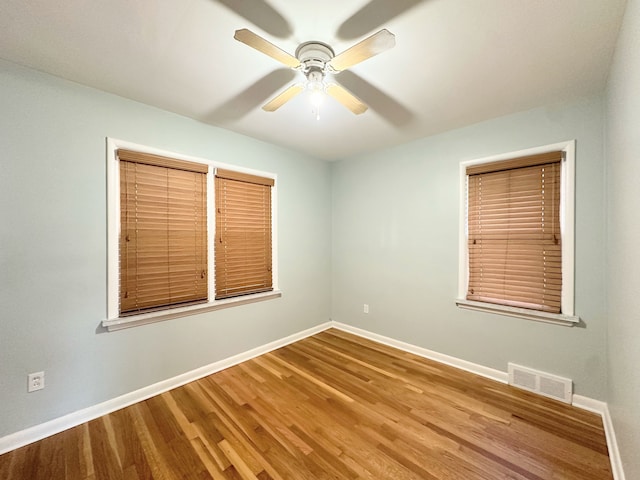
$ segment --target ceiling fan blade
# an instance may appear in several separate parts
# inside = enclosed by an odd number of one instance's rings
[[[357,115],[364,113],[369,107],[342,86],[335,84],[329,84],[326,89],[327,94],[331,96],[353,113]]]
[[[289,87],[281,93],[275,97],[262,107],[262,109],[269,112],[273,112],[302,92],[304,89],[303,85],[299,84],[294,84]]]
[[[395,46],[395,35],[385,29],[381,30],[346,50],[332,59],[328,64],[336,71],[342,71],[363,61],[387,50]]]
[[[235,32],[234,38],[239,41],[265,54],[291,68],[296,68],[300,65],[300,61],[296,58],[258,35],[247,29],[240,29]]]

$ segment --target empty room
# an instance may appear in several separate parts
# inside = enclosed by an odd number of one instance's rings
[[[634,480],[640,478],[640,314],[637,300],[640,289],[640,187],[640,0],[349,0],[345,1],[225,0],[62,2],[0,0],[0,479],[431,480]]]

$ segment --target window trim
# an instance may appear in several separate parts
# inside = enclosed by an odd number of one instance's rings
[[[107,137],[107,312],[107,318],[102,321],[102,326],[112,331],[171,319],[281,297],[282,293],[278,288],[277,227],[277,178],[276,174],[181,154]],[[120,183],[118,149],[125,149],[163,156],[191,162],[205,164],[210,167],[207,176],[207,219],[209,244],[208,261],[209,272],[208,279],[208,302],[184,307],[169,308],[164,310],[121,317],[119,311],[119,252],[120,220]],[[272,209],[272,291],[246,295],[215,301],[215,256],[211,239],[215,238],[215,194],[214,179],[216,168],[225,169],[273,179],[275,185],[271,187]]]
[[[575,139],[553,144],[471,160],[460,162],[459,169],[460,186],[459,237],[459,261],[457,306],[461,308],[568,326],[573,326],[580,321],[574,310],[575,250]],[[466,300],[469,266],[466,217],[467,195],[467,179],[466,170],[469,166],[550,152],[559,150],[564,153],[561,165],[561,191],[560,218],[562,241],[562,285],[561,309],[562,313],[558,314],[482,302]]]

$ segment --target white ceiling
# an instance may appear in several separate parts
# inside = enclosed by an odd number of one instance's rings
[[[603,91],[626,0],[139,0],[0,0],[0,57],[84,84],[324,159],[336,159],[389,146],[510,113]],[[396,34],[396,47],[337,75],[335,79],[371,106],[367,112],[357,117],[328,96],[322,107],[320,120],[316,120],[304,93],[271,114],[259,107],[300,75],[232,38],[236,29],[248,28],[292,54],[300,43],[314,39],[330,44],[337,54],[383,27]]]

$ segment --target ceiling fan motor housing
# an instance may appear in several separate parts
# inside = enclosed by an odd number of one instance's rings
[[[302,65],[302,71],[307,75],[313,71],[319,71],[326,74],[327,64],[335,55],[333,49],[328,45],[322,42],[314,41],[310,41],[302,44],[297,48],[295,54]]]

